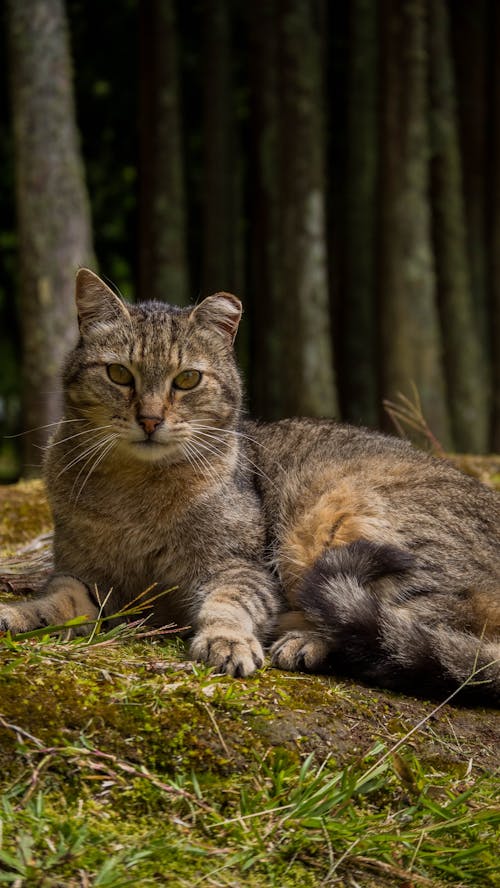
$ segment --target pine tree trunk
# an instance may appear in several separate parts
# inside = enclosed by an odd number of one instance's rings
[[[141,5],[141,155],[140,178],[140,251],[139,294],[141,299],[163,300],[177,304],[186,304],[190,297],[186,242],[186,213],[177,44],[178,39],[173,0],[152,0]]]
[[[278,0],[279,30],[279,102],[278,125],[279,173],[279,227],[278,242],[280,269],[280,302],[283,313],[281,321],[284,346],[284,375],[283,408],[288,413],[330,417],[338,412],[334,377],[329,302],[326,245],[325,212],[323,97],[321,79],[318,31],[313,22],[314,3],[309,0]]]
[[[391,399],[402,393],[409,396],[413,385],[417,387],[426,420],[443,446],[449,447],[452,443],[441,357],[442,348],[437,308],[434,263],[431,240],[430,208],[428,200],[429,180],[428,107],[427,81],[428,69],[425,0],[383,0],[381,20],[383,31],[382,57],[384,61],[382,76],[383,113],[382,117],[381,160],[382,177],[381,272],[381,351],[384,394]]]
[[[374,0],[352,0],[349,6],[350,20],[350,44],[348,95],[348,150],[346,183],[347,201],[345,243],[345,285],[340,299],[342,331],[341,343],[343,375],[343,413],[348,420],[374,426],[378,424],[379,410],[378,381],[376,373],[376,309],[375,246],[377,220],[376,215],[378,180],[378,60],[377,41],[378,3]]]
[[[460,451],[484,453],[488,449],[489,433],[489,419],[487,383],[477,318],[472,300],[464,215],[462,170],[459,144],[454,79],[450,53],[449,24],[445,0],[429,0],[429,27],[432,157],[431,171],[435,252],[439,301],[441,313],[445,364],[451,417],[455,444]]]
[[[21,270],[20,299],[23,358],[23,421],[26,429],[36,428],[54,422],[60,415],[61,405],[58,375],[63,358],[76,339],[76,313],[73,299],[75,272],[80,265],[93,264],[90,215],[75,117],[68,30],[62,0],[9,0],[8,9],[9,45],[15,157],[16,189]],[[35,447],[47,441],[47,428],[27,437],[25,452],[26,472],[33,474],[40,463],[40,451]]]

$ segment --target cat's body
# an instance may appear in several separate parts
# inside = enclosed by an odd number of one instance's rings
[[[404,441],[347,425],[304,419],[281,421],[270,426],[249,423],[247,431],[257,443],[254,458],[260,463],[259,490],[271,543],[271,558],[285,590],[289,611],[279,619],[283,634],[273,647],[273,663],[285,669],[332,669],[387,686],[428,694],[451,693],[477,669],[476,685],[465,689],[462,698],[500,701],[500,496],[474,479],[464,475],[444,460],[431,458]]]
[[[471,699],[500,703],[500,663],[487,665],[500,657],[500,498],[493,491],[401,441],[365,430],[313,420],[290,420],[268,425],[240,420],[241,387],[231,348],[241,312],[238,301],[227,293],[211,297],[193,309],[181,310],[158,304],[125,308],[96,276],[84,270],[78,274],[77,294],[81,339],[65,366],[65,416],[48,451],[46,479],[55,522],[54,553],[57,573],[40,599],[0,606],[0,621],[15,632],[85,613],[94,619],[104,601],[104,613],[115,613],[155,583],[153,594],[175,587],[154,602],[154,622],[192,628],[192,655],[232,674],[247,675],[262,663],[262,645],[274,638],[273,663],[281,668],[320,670],[334,668],[386,686],[440,694],[452,692],[478,668],[482,684],[471,686]]]

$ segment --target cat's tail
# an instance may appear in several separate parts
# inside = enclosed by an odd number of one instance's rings
[[[440,595],[436,596],[435,611],[427,621],[419,616],[419,609],[411,607],[411,602],[396,604],[377,594],[372,582],[383,577],[397,577],[409,572],[414,564],[414,555],[391,545],[359,540],[348,545],[327,550],[305,577],[298,598],[298,604],[329,643],[330,651],[325,667],[346,673],[383,687],[443,699],[456,693],[458,702],[492,705],[500,705],[500,643],[450,628],[439,621]]]

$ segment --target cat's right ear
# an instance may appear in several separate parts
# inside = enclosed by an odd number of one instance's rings
[[[238,298],[228,292],[220,292],[206,298],[191,311],[190,320],[197,321],[211,326],[232,345],[236,336],[242,313],[242,304]]]
[[[75,297],[78,315],[78,321],[81,334],[85,335],[89,330],[98,326],[104,326],[121,321],[130,321],[130,316],[126,307],[118,297],[95,273],[86,268],[80,268],[76,276],[76,288]]]

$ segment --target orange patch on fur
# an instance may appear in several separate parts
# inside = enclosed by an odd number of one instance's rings
[[[288,631],[295,630],[307,631],[316,628],[313,622],[308,620],[303,611],[294,610],[285,612],[279,615],[277,622],[277,634],[281,635]]]
[[[495,593],[490,593],[483,591],[476,591],[471,594],[470,601],[474,622],[473,630],[479,635],[489,639],[493,639],[500,638],[500,590]]]
[[[281,579],[290,603],[294,605],[297,588],[304,574],[316,561],[328,547],[346,545],[359,539],[364,539],[380,542],[398,543],[397,533],[384,516],[382,506],[372,494],[369,498],[362,492],[345,483],[320,495],[317,500],[297,517],[283,539],[277,561]]]

